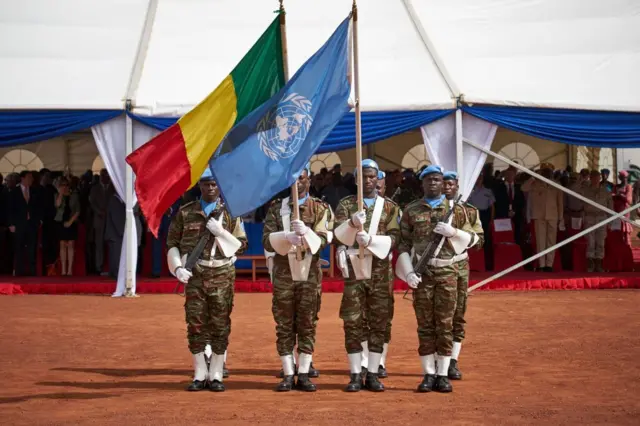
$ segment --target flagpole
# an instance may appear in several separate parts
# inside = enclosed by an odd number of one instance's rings
[[[356,0],[353,0],[352,11],[353,56],[355,103],[355,119],[356,141],[356,166],[357,174],[356,178],[357,188],[358,211],[364,211],[363,192],[362,148],[361,125],[361,114],[359,92],[359,67],[358,44],[358,17]],[[364,255],[364,247],[359,246],[359,258],[362,259]]]
[[[286,31],[286,12],[283,3],[284,0],[279,0],[279,16],[282,50],[283,66],[285,85],[289,80],[288,53]],[[299,220],[300,214],[298,192],[298,181],[297,179],[291,187],[291,196],[293,207],[293,220]],[[296,256],[297,260],[302,260],[302,251],[300,247],[297,247]]]

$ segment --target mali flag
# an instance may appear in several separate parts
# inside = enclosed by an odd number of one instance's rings
[[[126,160],[136,175],[135,188],[140,206],[148,222],[149,229],[157,236],[162,217],[177,199],[198,182],[209,161],[227,133],[235,124],[278,92],[285,85],[279,19],[277,17],[233,70],[208,97],[181,118],[174,124],[128,156]]]

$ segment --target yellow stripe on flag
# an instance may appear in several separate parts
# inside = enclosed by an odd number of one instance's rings
[[[178,121],[185,143],[186,154],[191,167],[191,184],[194,185],[198,182],[210,159],[226,134],[234,125],[237,115],[237,99],[232,76],[228,75],[223,81],[210,95],[197,106]]]

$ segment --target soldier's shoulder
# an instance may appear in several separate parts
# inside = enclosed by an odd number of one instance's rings
[[[329,204],[325,201],[322,199],[316,197],[310,196],[311,201],[316,205],[321,206],[321,207],[326,209],[330,208]]]
[[[182,205],[179,209],[179,210],[177,211],[182,212],[190,211],[196,208],[198,204],[198,202],[199,201],[195,200]]]
[[[348,205],[357,204],[357,196],[353,195],[349,195],[349,196],[342,198],[339,203],[341,205]]]
[[[390,198],[386,196],[384,198],[385,202],[391,204],[393,206],[399,206],[399,204],[395,202],[395,201]]]
[[[404,214],[408,214],[412,211],[419,209],[421,209],[423,205],[420,199],[419,199],[409,202],[404,208]]]

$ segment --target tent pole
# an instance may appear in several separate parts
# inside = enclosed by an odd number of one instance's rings
[[[126,214],[124,243],[122,249],[125,250],[126,261],[125,265],[126,269],[125,284],[125,297],[136,297],[134,288],[136,276],[136,264],[134,264],[134,255],[133,250],[137,250],[137,232],[134,232],[133,197],[134,192],[133,179],[133,172],[130,166],[126,164],[125,171],[125,196]],[[133,151],[133,123],[129,113],[132,107],[131,100],[126,102],[127,112],[125,115],[126,125],[125,156],[129,156]]]
[[[529,175],[534,177],[563,192],[575,197],[582,201],[607,213],[613,215],[617,214],[616,212],[603,206],[602,205],[587,198],[567,188],[534,172],[519,164],[514,162],[503,156],[481,146],[465,138],[462,140],[467,144],[512,166]],[[640,225],[627,218],[620,218],[635,227],[640,228]]]
[[[516,264],[507,269],[500,272],[476,284],[469,288],[468,293],[469,293],[525,265],[557,249],[578,239],[600,227],[604,226],[617,219],[623,218],[624,215],[640,207],[640,203],[637,204],[602,221],[552,246],[535,255]]]
[[[456,112],[455,118],[456,140],[456,171],[458,175],[458,181],[464,183],[464,174],[463,167],[464,163],[463,154],[463,138],[462,115],[462,111],[459,106]]]
[[[460,98],[460,93],[459,89],[453,80],[442,60],[426,32],[420,20],[417,15],[413,6],[411,0],[403,0],[403,3],[412,22],[415,28],[422,40],[441,77],[447,86],[452,97],[452,98],[456,99]],[[461,173],[459,169],[457,173]]]
[[[135,106],[134,101],[136,97],[136,93],[139,85],[149,45],[152,30],[154,23],[159,0],[150,0],[145,17],[145,21],[138,44],[135,59],[130,74],[129,80],[125,96],[125,100]]]

